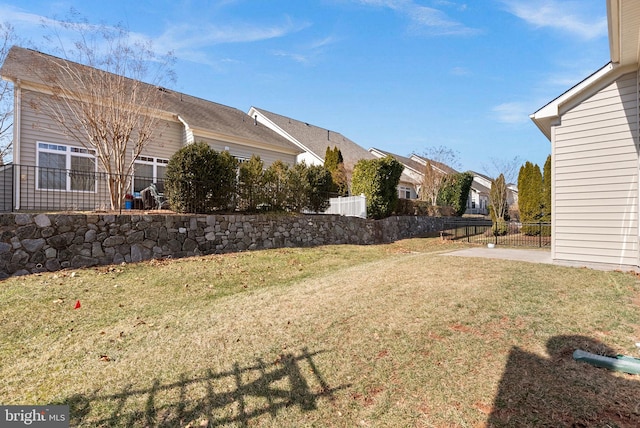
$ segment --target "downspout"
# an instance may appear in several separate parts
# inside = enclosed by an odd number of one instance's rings
[[[185,145],[188,145],[194,143],[194,136],[193,131],[190,127],[188,123],[179,115],[176,115],[178,120],[183,124],[185,131]]]
[[[640,183],[640,119],[640,67],[638,67],[636,74],[636,137],[635,135],[636,143],[636,152],[638,155],[638,164],[637,168],[638,178],[638,182]],[[638,194],[637,207],[640,208],[640,184],[638,187]],[[638,253],[637,266],[640,266],[640,250]],[[636,214],[636,223],[640,226],[640,218],[638,218],[638,214]],[[638,243],[640,246],[640,228],[638,228]]]
[[[15,206],[16,211],[20,209],[21,181],[20,161],[21,131],[21,82],[19,78],[14,83],[14,102],[13,125],[13,162],[14,166]]]

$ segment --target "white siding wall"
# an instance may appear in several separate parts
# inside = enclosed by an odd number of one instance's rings
[[[324,163],[323,161],[319,160],[315,156],[310,153],[306,151],[296,156],[296,163],[300,163],[305,162],[308,166],[315,165],[323,165]]]
[[[635,73],[623,76],[562,115],[560,125],[553,128],[553,224],[554,230],[553,259],[579,262],[606,263],[621,265],[638,265],[638,150],[635,142],[637,138],[637,93],[636,76]]]

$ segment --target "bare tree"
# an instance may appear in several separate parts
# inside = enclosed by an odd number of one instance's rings
[[[516,156],[512,159],[489,158],[489,164],[482,164],[483,171],[490,177],[497,178],[501,173],[504,177],[506,183],[516,183],[520,167],[523,163],[521,157]]]
[[[504,175],[500,174],[497,179],[492,181],[490,192],[490,203],[492,210],[492,215],[495,221],[503,221],[507,213],[508,207],[507,197],[508,187]]]
[[[13,96],[12,98],[13,88],[11,82],[4,80],[0,80],[0,165],[4,164],[5,158],[12,153],[13,103]],[[0,23],[0,64],[3,63],[10,48],[16,40],[16,35],[13,27],[7,23]]]
[[[446,175],[443,171],[435,168],[429,159],[427,158],[420,190],[420,199],[424,201],[429,201],[434,207],[437,203],[437,197],[444,183]]]
[[[51,91],[51,97],[41,97],[40,105],[36,106],[57,124],[63,133],[88,149],[95,152],[99,165],[108,175],[111,209],[119,209],[126,193],[129,189],[134,163],[145,147],[157,136],[164,102],[162,83],[173,78],[171,67],[173,59],[171,55],[157,56],[148,42],[134,41],[124,26],[89,25],[85,22],[68,20],[59,22],[62,29],[52,28],[53,36],[48,38],[51,43],[58,44],[57,48],[63,58],[44,55],[39,58],[47,63],[36,72]],[[72,48],[67,50],[59,31],[70,32],[78,37]],[[151,69],[156,70],[149,83],[142,83],[151,73]]]
[[[434,207],[437,203],[437,198],[448,174],[455,171],[454,169],[459,167],[458,153],[444,146],[429,147],[425,152],[426,162],[424,170],[423,178],[420,189],[420,199],[424,201],[429,201]]]
[[[460,168],[459,153],[445,146],[436,146],[430,147],[425,150],[424,156],[433,161],[455,170]]]

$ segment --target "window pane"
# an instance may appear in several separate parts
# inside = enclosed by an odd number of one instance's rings
[[[71,181],[71,190],[82,191],[95,191],[95,159],[86,157],[71,156],[71,169],[70,173]]]
[[[157,181],[162,181],[165,179],[166,173],[166,166],[164,165],[158,165],[157,168],[157,178],[156,176]]]
[[[157,165],[156,168],[156,179],[155,181],[157,185],[157,190],[160,194],[164,194],[164,182],[166,175],[166,165]]]
[[[134,183],[134,192],[139,192],[150,185],[153,181],[153,165],[150,165],[137,163],[135,164]]]
[[[41,152],[39,156],[38,183],[40,189],[66,190],[66,159],[65,155],[52,153],[45,153]]]

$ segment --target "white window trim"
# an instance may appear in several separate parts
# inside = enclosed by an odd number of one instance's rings
[[[90,193],[96,193],[98,186],[97,173],[97,159],[95,155],[95,150],[82,147],[48,142],[44,141],[36,141],[36,190],[40,191]],[[39,172],[40,164],[40,153],[50,153],[65,156],[65,189],[60,189],[44,188],[40,186],[40,176]],[[94,169],[95,179],[94,190],[71,190],[71,178],[69,174],[71,170],[71,157],[79,157],[90,158],[94,160]],[[56,146],[60,148],[64,147],[64,150],[45,148],[40,145]],[[78,150],[73,153],[72,149]]]
[[[136,164],[148,165],[152,166],[153,177],[148,177],[152,179],[152,183],[157,183],[158,179],[158,166],[162,166],[166,168],[168,164],[169,160],[167,159],[141,155],[136,158],[134,165],[134,172],[132,176],[131,189],[135,189],[135,168]]]
[[[411,188],[407,186],[399,186],[399,197],[402,199],[411,199],[411,197],[413,193],[411,190]],[[407,198],[407,194],[409,195]]]

